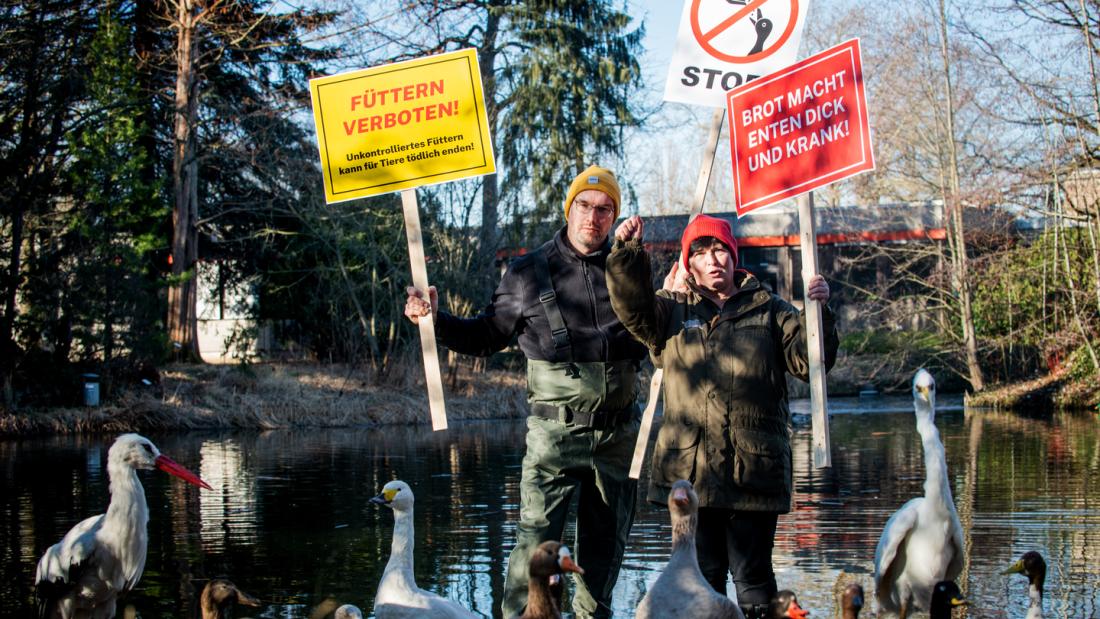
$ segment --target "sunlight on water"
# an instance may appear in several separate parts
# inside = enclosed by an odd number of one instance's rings
[[[389,551],[393,514],[369,501],[390,478],[407,480],[416,494],[416,576],[418,583],[491,617],[502,594],[505,559],[514,539],[524,432],[522,421],[454,423],[448,432],[434,433],[425,428],[341,429],[149,436],[165,453],[202,475],[215,489],[201,492],[157,472],[141,474],[150,503],[149,552],[145,576],[127,599],[145,619],[188,616],[207,577],[225,576],[266,603],[262,609],[237,609],[236,617],[311,617],[349,601],[369,612]],[[1026,578],[996,575],[1025,550],[1038,549],[1048,560],[1047,617],[1095,617],[1100,615],[1100,570],[1095,551],[1100,544],[1100,422],[1093,416],[1056,415],[1049,419],[1030,419],[984,411],[963,412],[959,399],[946,399],[936,419],[947,450],[952,489],[971,555],[962,584],[972,602],[969,617],[1019,617],[1027,611]],[[780,518],[774,562],[780,587],[794,589],[816,618],[832,616],[834,584],[842,572],[861,580],[870,595],[873,552],[885,521],[905,501],[922,493],[922,454],[909,399],[832,400],[833,470],[813,471],[808,419],[797,416],[794,443],[796,509]],[[107,501],[106,450],[113,437],[0,440],[3,492],[0,501],[0,617],[27,616],[32,600],[31,582],[37,557],[78,520],[104,510]],[[665,507],[641,502],[615,595],[615,616],[627,618],[668,559],[670,531]],[[806,403],[795,402],[795,413],[806,412]]]

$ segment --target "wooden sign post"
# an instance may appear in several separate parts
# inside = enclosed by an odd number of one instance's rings
[[[724,110],[716,109],[711,122],[710,131],[704,149],[704,155],[693,201],[689,215],[689,222],[702,212],[712,172],[717,146],[725,116]],[[656,367],[651,382],[646,406],[644,410],[628,477],[634,479],[640,478],[641,469],[652,428],[653,421],[663,379],[663,369]]]
[[[803,265],[802,274],[806,293],[811,278],[817,274],[817,250],[811,190],[874,168],[858,40],[851,40],[728,92],[727,96],[736,208],[739,216],[787,198],[797,197]],[[805,300],[813,430],[813,453],[815,468],[831,467],[820,304],[804,295]]]
[[[311,94],[327,203],[331,203],[400,191],[408,243],[413,285],[426,295],[429,287],[415,187],[489,174],[496,172],[475,49],[453,52],[310,80]],[[418,321],[433,430],[447,429],[447,423],[434,323],[431,313]]]

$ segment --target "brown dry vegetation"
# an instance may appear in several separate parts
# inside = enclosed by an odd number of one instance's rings
[[[160,386],[124,390],[95,408],[83,407],[0,413],[0,435],[60,433],[148,431],[241,428],[270,429],[300,426],[329,427],[430,423],[430,417],[421,366],[411,363],[383,378],[366,376],[358,369],[333,365],[260,364],[243,366],[175,365],[162,370]],[[446,408],[449,420],[519,417],[526,414],[523,374],[504,371],[475,371],[467,364],[460,364],[445,381]]]

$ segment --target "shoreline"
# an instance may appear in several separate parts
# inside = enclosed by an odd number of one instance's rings
[[[389,425],[429,425],[430,417],[421,367],[409,365],[392,369],[385,378],[369,377],[354,367],[313,364],[265,363],[240,366],[212,365],[171,365],[160,371],[160,384],[125,388],[98,407],[71,406],[0,413],[0,437],[96,433],[153,432],[232,429],[266,430],[291,428],[379,427]],[[527,414],[525,376],[521,371],[496,369],[482,370],[461,361],[444,369],[447,416],[452,421],[524,418]],[[996,385],[978,394],[962,394],[964,405],[1033,415],[1068,410],[1100,412],[1100,387],[1054,375],[1007,385]],[[831,395],[846,395],[843,377],[830,375]],[[887,396],[904,396],[908,393],[900,390],[882,393]],[[804,395],[792,389],[792,400]]]

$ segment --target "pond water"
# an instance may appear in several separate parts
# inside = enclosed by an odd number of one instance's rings
[[[393,514],[368,502],[390,478],[407,480],[416,494],[416,577],[419,585],[460,601],[485,616],[498,616],[506,557],[514,538],[524,431],[523,421],[453,423],[449,431],[434,433],[422,427],[150,435],[163,452],[199,473],[215,490],[202,491],[155,471],[141,474],[150,506],[149,555],[143,579],[126,600],[143,619],[189,617],[205,578],[224,575],[266,603],[261,609],[238,609],[235,617],[323,617],[341,603],[354,603],[369,612],[389,551]],[[947,450],[949,471],[971,558],[960,584],[970,600],[969,617],[1023,617],[1027,605],[1026,578],[997,574],[1026,550],[1039,550],[1049,562],[1045,604],[1048,617],[1100,617],[1100,420],[1094,415],[1059,414],[1035,419],[978,410],[963,410],[957,398],[939,409],[936,419]],[[795,590],[816,618],[833,616],[833,586],[842,571],[861,579],[870,595],[874,547],[888,516],[910,498],[922,494],[923,462],[909,399],[831,400],[834,467],[825,474],[812,468],[809,421],[800,416],[795,433],[796,507],[779,521],[775,557],[778,585]],[[33,602],[32,584],[37,557],[79,520],[103,511],[108,500],[105,458],[112,436],[0,439],[0,617],[29,617]],[[614,601],[615,617],[628,617],[668,559],[670,533],[666,508],[646,503],[640,505]]]

